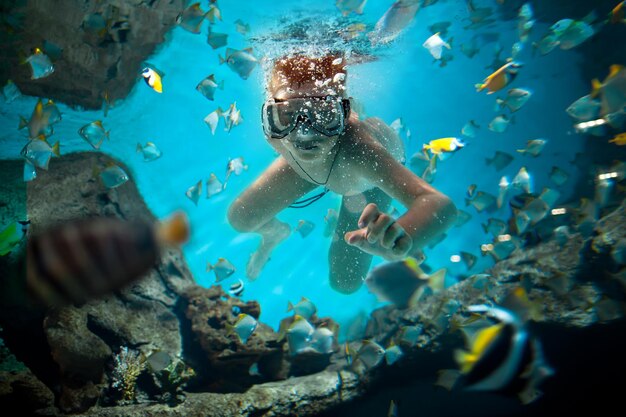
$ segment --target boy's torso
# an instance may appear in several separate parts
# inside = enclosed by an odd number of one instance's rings
[[[359,168],[357,164],[366,163],[377,164],[376,160],[363,159],[363,155],[366,148],[371,149],[373,145],[380,152],[388,152],[397,160],[403,163],[405,158],[403,143],[395,132],[381,120],[377,118],[369,118],[364,120],[352,119],[350,128],[341,136],[336,159],[332,157],[325,163],[305,163],[301,161],[297,163],[291,155],[283,154],[290,166],[304,179],[310,182],[309,176],[318,181],[323,181],[329,174],[329,169],[333,166],[326,187],[340,195],[353,195],[361,193],[377,186],[361,177]],[[376,146],[376,142],[383,147]]]

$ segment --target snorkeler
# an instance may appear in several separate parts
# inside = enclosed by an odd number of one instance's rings
[[[330,190],[343,196],[334,236],[329,252],[330,284],[336,291],[349,294],[360,288],[369,269],[373,254],[389,260],[399,260],[414,254],[434,237],[444,232],[455,222],[456,208],[449,198],[436,190],[404,166],[404,149],[401,140],[393,130],[378,118],[360,119],[350,106],[346,91],[346,71],[344,59],[333,55],[316,58],[296,55],[276,60],[269,78],[268,89],[269,98],[262,108],[263,129],[268,142],[280,155],[229,207],[228,218],[232,227],[238,231],[259,233],[263,239],[247,263],[247,275],[251,280],[257,277],[276,246],[290,235],[290,226],[276,218],[277,214],[289,206],[303,206],[304,201],[295,201],[320,186],[324,186],[324,192],[305,200],[310,203]],[[386,213],[393,198],[400,201],[408,210],[396,220]]]

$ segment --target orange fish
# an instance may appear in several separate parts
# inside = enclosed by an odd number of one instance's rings
[[[502,89],[512,82],[515,78],[519,68],[523,65],[511,60],[486,78],[482,83],[476,84],[477,93],[487,88],[489,95]]]

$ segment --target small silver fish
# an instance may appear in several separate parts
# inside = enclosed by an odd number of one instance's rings
[[[385,44],[389,43],[396,39],[402,32],[413,20],[418,10],[420,5],[418,0],[402,0],[395,1],[385,13],[377,22],[373,31],[368,34],[368,36],[372,45]]]
[[[197,205],[201,195],[202,189],[202,180],[199,180],[196,184],[188,188],[188,189],[185,194],[197,207]]]
[[[204,118],[204,122],[208,125],[211,131],[212,135],[214,135],[217,127],[218,126],[220,117],[222,117],[223,113],[222,109],[219,106],[216,110],[210,113]]]
[[[535,139],[527,141],[526,149],[518,149],[517,152],[527,155],[532,155],[530,156],[536,157],[540,154],[547,142],[547,140],[539,138],[540,139]]]
[[[223,80],[218,84],[215,80],[214,74],[211,74],[204,79],[196,86],[196,90],[200,92],[203,96],[212,101],[214,100],[214,96],[215,92],[218,88],[223,90],[224,86],[224,82]]]
[[[381,346],[375,342],[371,340],[364,340],[361,346],[357,352],[356,357],[369,369],[376,367],[383,359],[385,355],[385,349]]]
[[[480,51],[477,40],[474,36],[470,41],[466,43],[462,43],[460,47],[462,53],[466,56],[471,59],[472,58],[480,52]]]
[[[507,177],[503,176],[500,180],[498,186],[499,186],[499,190],[497,198],[497,207],[500,208],[503,206],[506,197],[510,188],[510,183]]]
[[[475,264],[477,260],[477,257],[469,252],[461,251],[460,254],[461,259],[464,263],[466,266],[467,270],[471,270],[472,268]]]
[[[51,147],[42,135],[41,137],[30,140],[29,141],[20,152],[21,156],[34,166],[42,169],[47,170],[52,155],[60,156],[59,146],[59,142],[57,142]]]
[[[342,14],[343,16],[347,16],[351,13],[355,13],[355,14],[359,15],[363,14],[363,10],[368,0],[336,0],[336,6]]]
[[[505,132],[508,126],[511,121],[507,116],[503,114],[496,117],[490,122],[488,126],[489,130],[490,130],[497,133],[501,133]]]
[[[471,220],[472,216],[467,212],[463,210],[459,209],[457,211],[457,218],[455,223],[455,227],[460,227],[462,226]]]
[[[117,165],[112,165],[102,170],[99,174],[100,178],[105,186],[110,189],[118,187],[125,183],[129,180],[129,176],[122,168]]]
[[[219,61],[220,65],[226,63],[228,67],[243,79],[247,79],[259,63],[257,59],[252,54],[252,48],[246,48],[242,50],[238,50],[230,48],[226,48],[225,57],[219,56]]]
[[[207,194],[206,192],[207,199],[210,198],[215,195],[222,192],[224,188],[223,184],[222,184],[214,173],[211,173],[209,178],[206,183],[206,188]]]
[[[205,15],[205,18],[208,19],[212,26],[212,24],[214,24],[216,19],[220,20],[221,21],[222,20],[221,11],[217,6],[213,0],[210,0],[209,9]]]
[[[236,106],[236,101],[230,105],[228,110],[221,112],[221,116],[223,116],[225,121],[225,130],[229,132],[231,131],[232,127],[239,125],[243,120],[241,116],[240,111]]]
[[[428,50],[435,60],[438,60],[442,58],[443,48],[451,49],[450,44],[446,42],[441,38],[439,33],[436,33],[430,37],[424,42],[422,46]]]
[[[481,191],[478,191],[473,199],[465,199],[466,206],[471,204],[479,213],[485,210],[487,210],[496,203],[497,199],[496,197],[489,193]]]
[[[22,95],[19,89],[13,81],[9,79],[6,84],[2,89],[2,93],[7,104],[12,102],[22,96]]]
[[[247,314],[242,313],[238,315],[238,316],[234,325],[226,324],[227,336],[234,333],[237,335],[242,344],[246,344],[249,339],[258,326],[257,320],[253,317]]]
[[[559,37],[559,47],[564,50],[569,50],[579,45],[584,42],[595,34],[595,32],[592,27],[588,23],[581,21],[575,21],[568,26],[561,34]]]
[[[560,186],[564,184],[568,179],[569,178],[569,174],[560,168],[556,166],[553,166],[549,174],[549,178],[558,186]]]
[[[28,134],[31,139],[35,138],[41,135],[48,136],[52,135],[53,131],[51,117],[60,120],[60,114],[58,115],[54,112],[55,106],[46,111],[46,108],[39,98],[28,121],[24,117],[20,116],[20,121],[18,127],[18,131],[26,127],[28,128]]]
[[[493,165],[496,169],[498,171],[502,170],[512,162],[513,158],[510,154],[500,151],[496,151],[494,157],[490,158],[486,158],[486,165]]]
[[[105,138],[109,139],[110,130],[106,131],[100,120],[97,120],[81,127],[78,132],[80,136],[92,146],[96,149],[99,149],[101,145]]]
[[[554,50],[560,44],[559,35],[553,32],[549,32],[541,38],[539,42],[534,42],[533,44],[534,50],[538,50],[541,55],[546,55]]]
[[[27,58],[26,57],[26,62],[30,64],[31,70],[31,79],[37,79],[44,78],[52,74],[55,70],[54,66],[47,55],[42,52],[40,48],[35,48],[34,53]]]
[[[302,317],[307,320],[309,320],[316,314],[317,310],[315,304],[305,297],[302,297],[298,303],[294,305],[289,301],[288,304],[287,312],[294,311],[294,314]]]
[[[401,261],[388,262],[378,265],[371,270],[366,277],[365,282],[370,292],[376,295],[380,301],[388,301],[394,304],[398,309],[404,309],[418,302],[422,295],[426,292],[426,287],[430,288],[431,292],[443,289],[446,271],[446,269],[441,269],[430,275],[426,274],[419,266],[419,260],[410,257]]]
[[[419,338],[423,333],[424,329],[421,325],[413,325],[409,326],[405,326],[401,327],[401,340],[407,343],[411,346],[414,346],[417,342]]]
[[[396,345],[392,345],[386,349],[384,355],[386,363],[390,366],[397,362],[404,354],[400,346]]]
[[[146,362],[149,368],[152,372],[157,373],[163,370],[169,366],[172,362],[172,358],[167,352],[161,351],[156,351],[151,354],[146,358]]]
[[[299,233],[300,233],[303,238],[308,236],[314,229],[315,228],[315,224],[307,220],[301,220],[303,219],[299,220],[297,225],[294,230]]]
[[[508,227],[506,222],[502,220],[493,218],[489,218],[486,224],[481,224],[485,233],[490,233],[494,238],[502,234],[506,231]]]
[[[326,216],[324,217],[325,225],[324,231],[323,233],[324,237],[328,237],[334,234],[338,219],[338,214],[336,210],[332,209],[328,209]]]
[[[318,327],[311,336],[310,347],[317,352],[323,354],[329,354],[333,353],[334,349],[335,336],[333,332],[328,328],[324,327]]]
[[[224,33],[213,32],[209,26],[208,38],[207,36],[207,42],[212,48],[213,50],[218,49],[226,45],[227,43],[228,34]]]
[[[23,171],[23,182],[27,182],[31,181],[35,179],[37,175],[35,166],[29,161],[25,160]]]
[[[236,268],[231,262],[224,258],[220,257],[215,264],[207,263],[206,272],[214,271],[216,276],[216,282],[220,282],[226,279],[236,272]]]
[[[240,175],[243,171],[248,169],[248,165],[244,164],[243,157],[238,157],[228,161],[226,175],[223,188],[226,189],[227,184],[231,174]]]
[[[202,10],[199,2],[190,5],[179,14],[176,19],[176,23],[184,29],[192,33],[196,34],[200,33],[201,26],[205,18],[207,13]]]
[[[237,19],[234,23],[235,24],[235,28],[237,32],[245,36],[250,30],[250,25],[246,23],[244,23],[241,19]]]
[[[469,122],[465,124],[461,131],[461,133],[465,136],[473,138],[476,136],[476,130],[480,128],[480,127],[474,120],[470,120]]]
[[[502,99],[498,98],[496,101],[499,108],[508,107],[511,112],[515,112],[525,105],[527,101],[531,98],[532,94],[530,90],[522,88],[515,88],[508,90],[506,99]]]
[[[520,169],[514,178],[511,184],[516,188],[522,189],[527,193],[531,193],[532,187],[530,174],[528,172],[525,167],[521,167]]]
[[[157,147],[153,142],[148,142],[143,146],[139,143],[137,144],[136,151],[142,153],[144,161],[147,162],[153,161],[161,157],[162,155],[161,151]]]
[[[296,314],[293,321],[287,330],[287,339],[291,355],[295,355],[304,351],[310,347],[310,343],[315,330],[311,324],[303,317]]]

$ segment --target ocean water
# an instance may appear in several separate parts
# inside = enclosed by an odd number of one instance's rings
[[[329,286],[327,259],[330,240],[322,235],[327,209],[339,209],[341,197],[330,193],[305,209],[287,209],[277,217],[295,227],[300,219],[311,221],[317,226],[305,239],[297,231],[275,250],[259,277],[252,282],[245,278],[246,262],[260,241],[256,234],[240,234],[230,227],[226,216],[228,205],[277,157],[262,135],[260,108],[266,96],[264,66],[257,67],[246,81],[220,63],[217,55],[224,55],[225,48],[214,50],[205,42],[209,23],[205,22],[199,35],[174,26],[165,42],[146,60],[165,73],[163,94],[156,94],[139,76],[129,96],[116,103],[105,118],[102,112],[73,109],[58,103],[64,119],[56,125],[51,143],[60,139],[62,154],[93,149],[77,133],[81,126],[100,119],[111,136],[99,150],[126,163],[145,201],[158,218],[165,218],[176,210],[185,210],[191,221],[192,237],[182,250],[198,284],[205,286],[215,285],[215,274],[205,270],[207,262],[215,263],[219,257],[228,259],[238,269],[230,278],[219,283],[226,289],[240,278],[246,284],[242,299],[260,301],[262,312],[259,320],[277,329],[281,319],[287,316],[287,305],[306,297],[316,304],[319,317],[329,316],[341,324],[342,334],[366,314],[383,305],[365,286],[350,296],[338,293]],[[433,186],[450,197],[459,208],[471,213],[472,219],[464,226],[450,228],[444,241],[425,249],[426,263],[433,270],[447,267],[446,285],[452,285],[465,276],[481,272],[493,264],[491,256],[481,256],[480,246],[493,240],[481,227],[490,217],[507,221],[511,213],[507,203],[495,211],[479,213],[465,202],[467,186],[477,184],[477,189],[497,195],[500,178],[506,175],[510,182],[522,166],[531,174],[535,193],[548,186],[561,192],[557,205],[570,201],[581,174],[571,162],[590,138],[576,133],[565,110],[574,101],[590,92],[590,83],[576,69],[586,57],[574,50],[556,49],[548,55],[533,54],[530,44],[539,41],[550,25],[537,21],[524,48],[516,59],[524,64],[513,84],[496,94],[477,93],[474,87],[493,71],[490,66],[498,44],[503,48],[501,58],[509,57],[512,44],[517,41],[517,19],[496,22],[477,31],[465,29],[468,14],[466,1],[442,0],[419,11],[409,26],[391,44],[370,51],[375,60],[348,66],[348,92],[365,110],[365,115],[379,117],[389,125],[399,117],[410,131],[410,139],[403,130],[407,160],[433,138],[460,136],[462,127],[472,119],[480,126],[475,138],[463,138],[467,145],[439,164]],[[333,0],[314,2],[299,0],[258,0],[253,7],[244,7],[241,2],[220,2],[223,20],[215,23],[213,31],[229,34],[228,47],[238,49],[252,46],[256,55],[270,57],[282,49],[280,41],[259,43],[252,40],[269,37],[286,24],[308,18],[325,24],[342,18]],[[28,118],[38,98],[24,96],[11,103],[0,102],[0,159],[18,158],[26,133],[17,130],[20,114]],[[225,191],[207,200],[204,193],[196,207],[185,195],[186,189],[214,173],[223,181],[229,159],[242,157],[249,168],[239,176],[232,175]],[[509,110],[494,111],[495,101],[513,87],[529,89],[534,93],[504,134],[492,132],[486,126],[498,114],[510,114]],[[455,58],[442,68],[421,44],[432,34],[427,27],[442,20],[452,22],[445,39],[453,38],[451,53]],[[224,110],[235,101],[244,121],[227,133],[221,123],[214,136],[202,119],[219,106]],[[350,15],[351,22],[364,22],[371,29],[393,2],[389,0],[368,0],[362,16]],[[498,40],[481,45],[478,54],[470,59],[460,51],[460,45],[480,33],[498,34]],[[224,82],[224,90],[217,90],[212,102],[196,91],[196,84],[211,73]],[[164,154],[159,160],[144,162],[135,145],[153,141]],[[484,162],[498,150],[516,156],[510,165],[499,172]],[[516,152],[525,147],[528,140],[544,138],[548,143],[537,158]],[[558,187],[551,182],[548,173],[554,165],[570,173],[569,181]],[[479,257],[472,270],[452,258],[463,250]],[[236,31],[234,22],[239,19],[250,25],[250,32],[244,36]],[[484,2],[486,6],[498,7],[495,1]],[[401,214],[405,208],[394,202]],[[375,256],[373,265],[383,262]],[[596,74],[601,80],[607,72]]]

